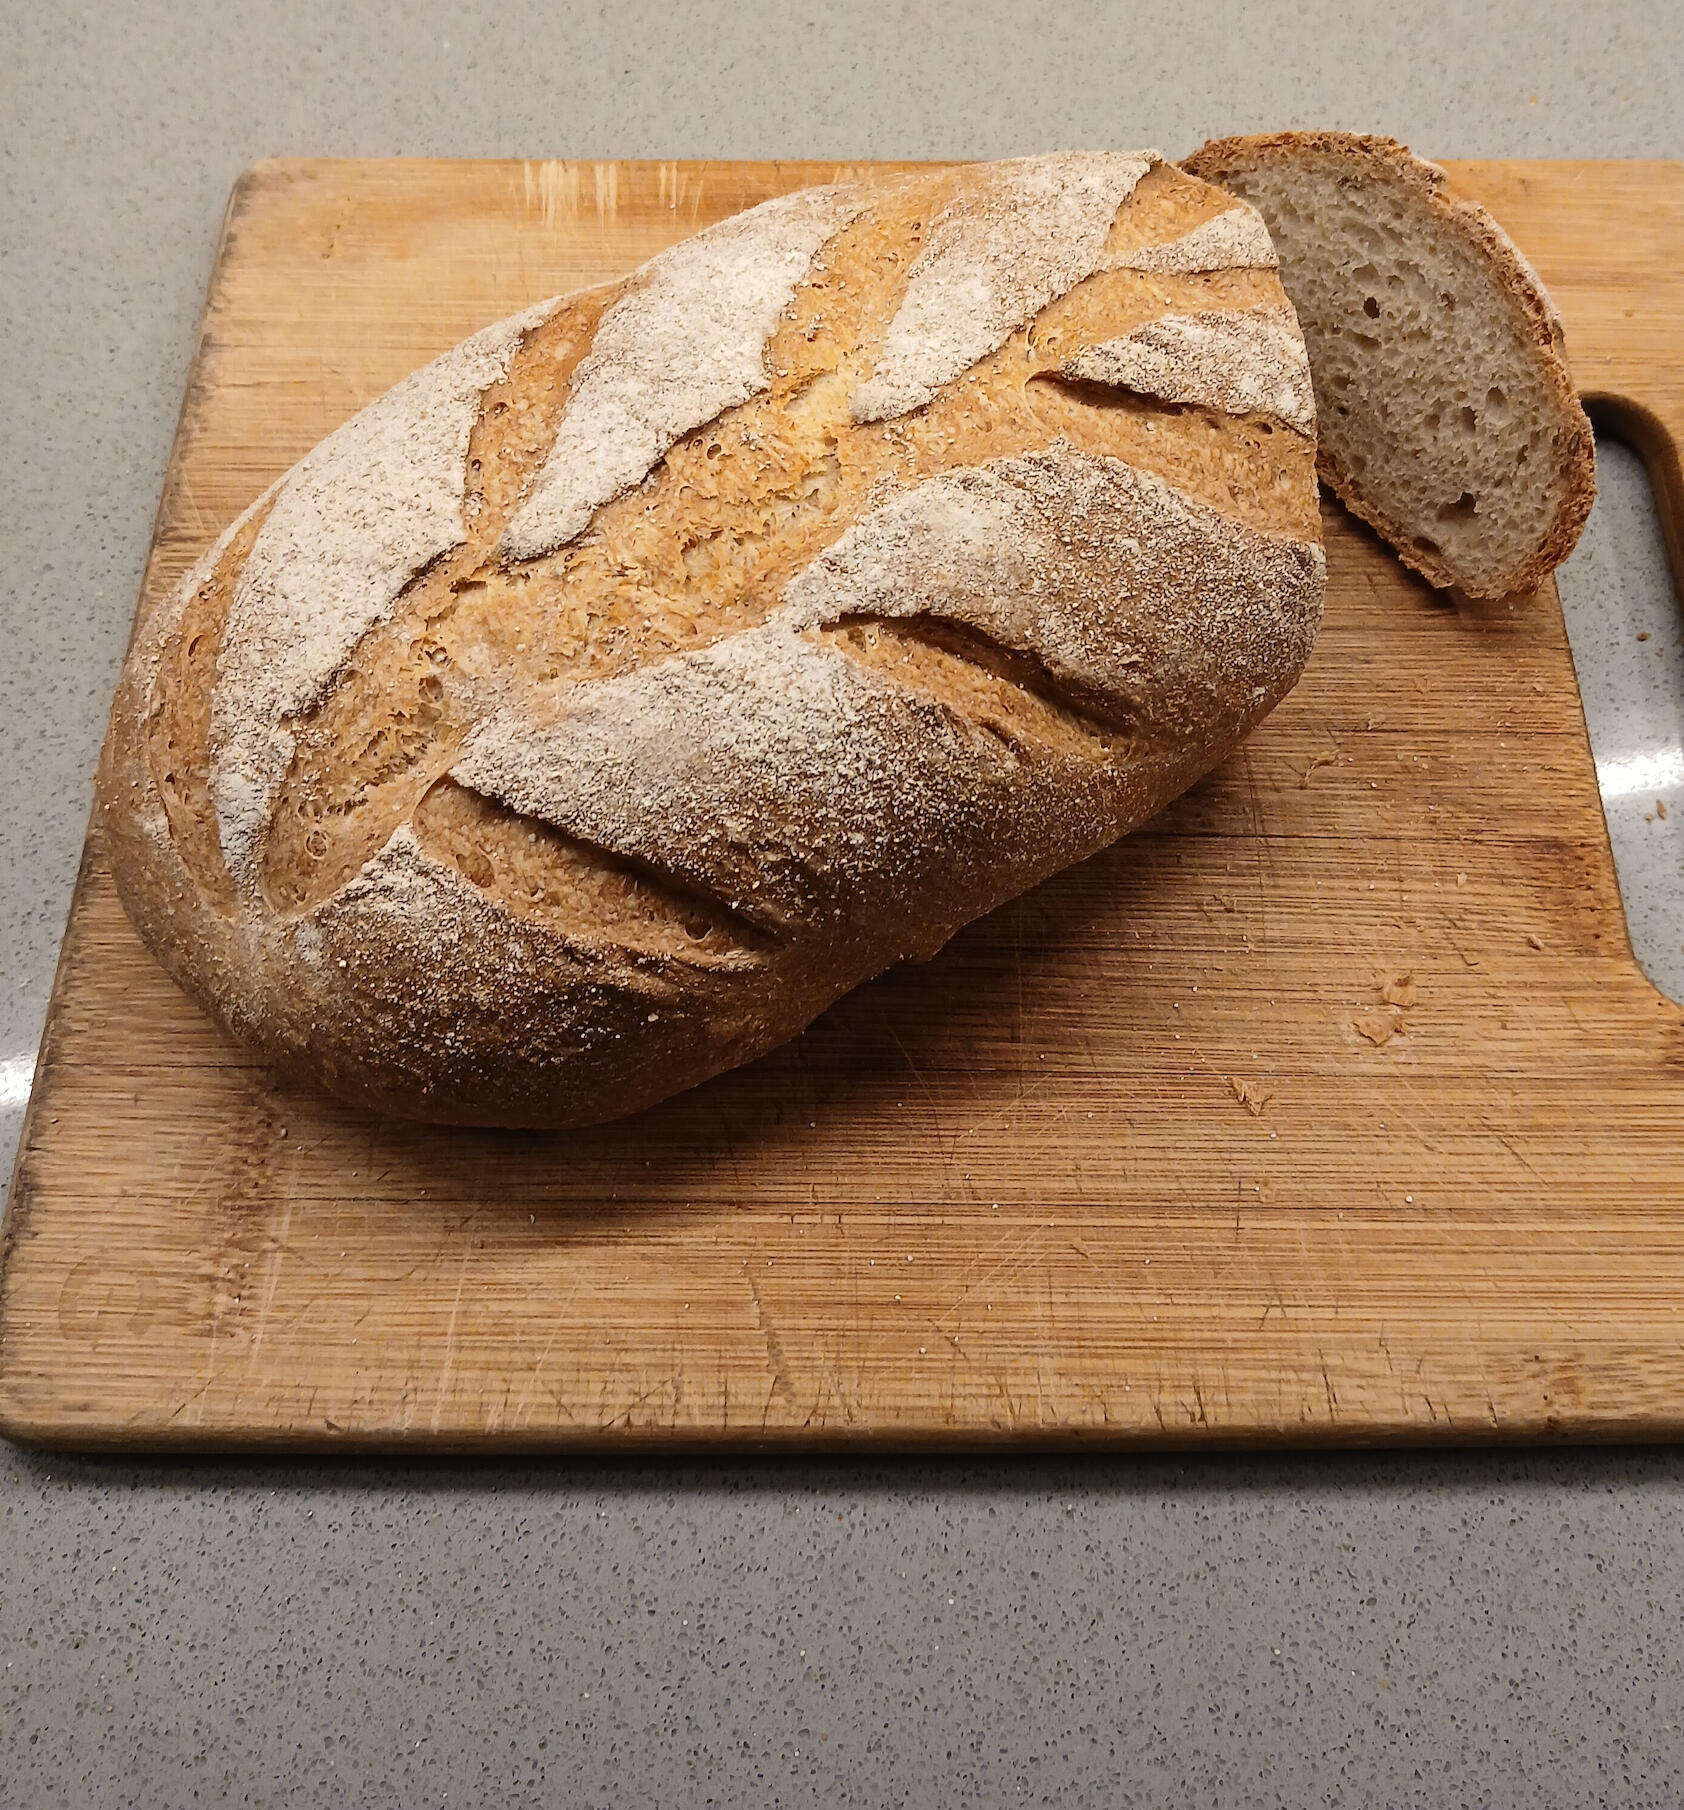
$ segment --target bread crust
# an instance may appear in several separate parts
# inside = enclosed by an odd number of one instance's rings
[[[1439,588],[1456,588],[1473,597],[1492,598],[1532,591],[1571,553],[1583,530],[1595,498],[1595,443],[1567,364],[1562,321],[1533,267],[1486,208],[1451,193],[1446,172],[1391,137],[1315,129],[1213,139],[1181,161],[1181,168],[1221,187],[1238,170],[1272,159],[1297,160],[1318,155],[1344,160],[1363,173],[1395,183],[1418,202],[1427,220],[1479,252],[1488,262],[1524,342],[1534,350],[1556,409],[1562,452],[1563,496],[1547,531],[1527,556],[1497,576],[1472,582],[1443,557],[1427,551],[1322,445],[1318,450],[1318,474],[1349,510],[1392,544],[1402,561]]]
[[[1201,338],[1193,391],[1162,362],[1187,335],[1164,334],[1128,390],[1065,374],[1082,352],[1159,320],[1263,313],[1274,367],[1301,346],[1256,230],[1194,234],[1235,212],[1228,198],[1144,153],[871,178],[785,210],[810,252],[748,215],[660,271],[534,307],[511,329],[489,329],[372,405],[255,502],[139,627],[117,693],[96,799],[124,906],[163,966],[226,1028],[280,1069],[375,1112],[446,1122],[559,1128],[627,1114],[782,1043],[849,988],[897,960],[927,958],[961,925],[1145,820],[1224,755],[1297,680],[1319,625],[1323,579],[1310,434],[1255,410],[1271,391],[1248,366],[1227,386]],[[934,313],[952,288],[969,309],[931,352],[902,330],[895,355],[919,375],[910,401],[855,408],[918,274],[926,222],[945,232]],[[663,311],[708,309],[683,332],[718,369],[674,388],[660,359]],[[784,261],[734,316],[742,247],[759,233]],[[442,532],[437,475],[462,467],[460,529]],[[1010,277],[975,304],[1006,229]],[[601,440],[558,431],[579,394]],[[619,371],[587,362],[601,345],[631,346]],[[765,334],[761,369],[743,355],[748,332]],[[586,526],[570,501],[594,484]],[[285,683],[259,657],[279,646]]]

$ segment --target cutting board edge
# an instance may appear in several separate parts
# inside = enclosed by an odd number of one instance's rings
[[[255,1456],[265,1454],[357,1457],[695,1455],[919,1453],[1122,1451],[1316,1451],[1554,1445],[1684,1443],[1684,1413],[1660,1416],[1555,1415],[1437,1425],[1403,1417],[1390,1421],[1371,1416],[1359,1427],[1294,1421],[1206,1431],[1073,1427],[991,1428],[910,1422],[860,1429],[626,1428],[576,1433],[556,1430],[508,1432],[453,1429],[407,1434],[393,1430],[329,1432],[318,1429],[184,1431],[162,1424],[152,1427],[118,1426],[14,1410],[0,1387],[0,1438],[25,1450],[110,1454]]]

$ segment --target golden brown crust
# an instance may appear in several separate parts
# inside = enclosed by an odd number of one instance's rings
[[[742,248],[792,242],[752,221],[722,236],[720,306],[683,329],[739,397],[660,447],[693,399],[638,376],[661,372],[662,313],[711,280],[706,244],[650,276],[533,309],[516,331],[491,328],[355,420],[250,510],[141,629],[124,672],[99,778],[98,805],[127,910],[165,967],[230,1030],[280,1067],[373,1110],[444,1121],[559,1126],[626,1114],[782,1042],[849,987],[898,959],[930,955],[959,925],[1141,822],[1219,758],[1297,679],[1319,620],[1322,576],[1310,438],[1278,417],[1180,405],[1063,376],[1083,348],[1162,319],[1283,307],[1272,269],[1140,270],[1126,260],[1222,213],[1228,198],[1146,156],[871,179],[782,218],[830,235],[783,291],[758,265],[742,308]],[[914,282],[927,223],[958,218],[931,291],[939,314],[955,256],[985,259],[1013,194],[1052,208],[1046,221],[1011,221],[1011,280],[945,338],[969,364],[901,414],[851,409]],[[517,549],[506,535],[549,459],[552,497],[620,485],[640,433],[654,446],[642,481],[593,506],[586,531],[535,553],[542,511]],[[294,625],[286,708],[263,716],[276,685],[227,656],[232,633],[259,648],[278,623]],[[592,400],[568,472],[554,469],[558,429],[585,384]],[[438,477],[461,468],[461,532],[441,547]],[[896,354],[926,385],[942,367],[902,328]],[[765,332],[761,375],[741,346]]]
[[[1454,196],[1444,171],[1389,137],[1317,129],[1214,139],[1180,162],[1183,169],[1221,187],[1262,162],[1327,157],[1348,163],[1358,175],[1392,182],[1414,198],[1432,227],[1456,236],[1484,257],[1511,312],[1520,338],[1534,350],[1555,409],[1561,454],[1562,496],[1547,531],[1526,555],[1501,573],[1472,581],[1385,510],[1368,486],[1331,457],[1325,444],[1318,448],[1318,473],[1344,505],[1392,544],[1403,561],[1440,588],[1458,588],[1475,597],[1498,597],[1532,590],[1569,555],[1581,535],[1595,497],[1595,440],[1565,360],[1562,322],[1534,270],[1494,218],[1477,203]]]

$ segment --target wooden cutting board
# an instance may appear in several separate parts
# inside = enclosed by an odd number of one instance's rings
[[[119,909],[96,834],[78,881],[10,1200],[0,1298],[0,1426],[13,1439],[82,1446],[545,1447],[700,1442],[1275,1441],[1674,1437],[1684,1430],[1684,1015],[1639,974],[1627,938],[1557,595],[1486,607],[1435,597],[1331,507],[1327,625],[1302,685],[1235,758],[1151,826],[960,935],[938,959],[864,987],[782,1052],[626,1123],[557,1136],[430,1130],[366,1117],[276,1079],[212,1028],[150,961]],[[608,278],[711,219],[834,172],[834,165],[284,162],[249,172],[232,198],[144,586],[152,599],[256,492],[361,403],[470,330],[548,293]],[[1456,186],[1487,201],[1537,263],[1564,309],[1579,381],[1640,437],[1665,480],[1676,553],[1684,408],[1684,164],[1452,165]]]

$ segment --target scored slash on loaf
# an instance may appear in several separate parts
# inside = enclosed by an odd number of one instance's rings
[[[1252,209],[1148,153],[1053,156],[844,182],[779,198],[687,239],[619,283],[550,301],[477,335],[372,403],[261,496],[140,629],[119,691],[98,794],[127,910],[164,965],[223,1023],[281,1067],[372,1109],[447,1121],[563,1126],[629,1112],[777,1045],[861,979],[937,949],[959,926],[1142,822],[1225,754],[1298,678],[1319,624],[1322,584],[1309,369],[1266,230]]]

